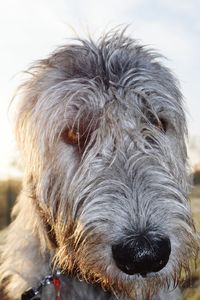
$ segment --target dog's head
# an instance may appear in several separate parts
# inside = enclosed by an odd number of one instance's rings
[[[31,77],[22,87],[23,95],[17,119],[17,139],[25,158],[25,167],[26,177],[25,186],[29,191],[45,225],[55,253],[55,263],[65,270],[79,272],[85,279],[96,281],[115,290],[123,291],[130,295],[134,294],[133,287],[142,286],[152,288],[177,283],[182,267],[186,272],[190,269],[189,258],[195,255],[197,247],[188,198],[187,154],[185,145],[186,123],[182,103],[182,97],[175,79],[168,69],[162,65],[160,56],[140,45],[135,41],[124,36],[123,33],[109,33],[97,42],[81,40],[59,49],[47,59],[41,61],[30,70]]]

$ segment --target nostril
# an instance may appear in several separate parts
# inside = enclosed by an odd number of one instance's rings
[[[118,268],[125,273],[131,275],[136,274],[140,274],[144,277],[151,272],[158,272],[165,267],[169,259],[171,251],[171,244],[169,238],[165,236],[157,235],[142,235],[135,237],[131,240],[117,244],[112,246],[112,251],[113,257]]]

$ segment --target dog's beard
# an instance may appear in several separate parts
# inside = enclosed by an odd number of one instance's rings
[[[127,275],[118,269],[112,257],[110,248],[107,241],[103,244],[106,239],[104,235],[100,235],[95,230],[93,235],[85,236],[85,231],[81,238],[81,233],[78,239],[73,235],[64,242],[64,245],[59,248],[54,257],[54,264],[55,268],[59,267],[65,273],[76,277],[89,283],[101,286],[104,290],[112,291],[119,299],[126,299],[127,296],[131,299],[139,299],[143,294],[143,298],[155,295],[161,290],[173,290],[179,283],[190,275],[192,265],[191,256],[191,247],[192,239],[185,241],[185,243],[190,243],[190,246],[181,251],[177,249],[172,252],[172,257],[165,268],[159,272],[147,274],[145,277],[138,274],[134,275]]]

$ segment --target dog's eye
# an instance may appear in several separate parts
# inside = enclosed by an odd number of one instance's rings
[[[156,127],[161,131],[165,133],[166,133],[167,129],[167,124],[165,120],[163,119],[159,119],[157,122]]]
[[[64,130],[61,137],[64,142],[65,143],[69,145],[76,146],[76,147],[80,153],[83,152],[87,145],[90,139],[91,132],[85,131],[84,132],[76,130],[76,128],[72,128],[74,129],[68,129]]]
[[[80,136],[79,132],[75,131],[72,130],[72,129],[68,129],[64,131],[62,135],[62,137],[65,143],[72,145],[77,145],[79,142]]]
[[[151,118],[149,118],[150,123],[156,127],[156,128],[165,133],[167,130],[167,124],[165,120],[161,118],[160,119],[155,117],[156,116],[151,116]]]

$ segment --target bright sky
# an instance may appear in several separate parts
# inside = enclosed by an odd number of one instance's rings
[[[57,46],[65,43],[67,38],[74,36],[73,28],[81,37],[86,36],[88,31],[95,36],[108,29],[120,24],[130,24],[129,33],[136,38],[158,50],[169,59],[168,65],[179,78],[186,101],[190,135],[200,136],[200,101],[199,97],[200,61],[199,57],[200,45],[200,0],[103,0],[99,1],[91,0],[6,0],[0,0],[0,111],[0,135],[1,139],[0,150],[0,177],[13,174],[9,165],[16,155],[10,120],[7,113],[9,104],[15,89],[20,82],[20,72],[25,69],[32,62],[37,59],[43,58]]]

